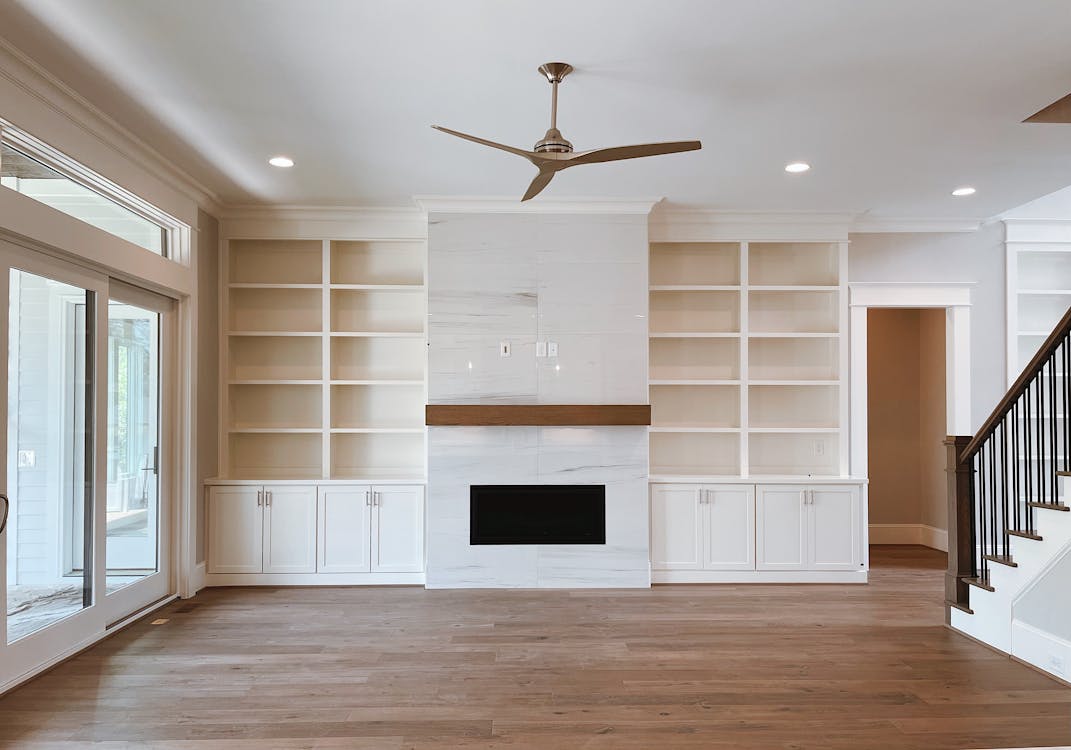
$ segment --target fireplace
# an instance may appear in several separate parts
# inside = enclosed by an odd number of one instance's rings
[[[470,545],[577,544],[606,544],[606,490],[605,485],[471,485],[470,490]]]

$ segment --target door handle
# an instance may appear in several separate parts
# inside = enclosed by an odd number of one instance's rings
[[[262,506],[263,504],[263,490],[258,490],[257,495],[257,503],[258,507]]]
[[[271,499],[272,493],[273,492],[265,490],[265,506],[270,506],[271,504]]]
[[[0,533],[3,533],[7,524],[10,506],[10,502],[6,494],[0,494],[0,499],[2,499],[4,503],[4,507],[2,517],[0,517]]]
[[[372,504],[372,495],[371,491],[366,491],[366,506],[371,506]]]
[[[377,492],[373,492],[373,505],[377,507],[380,505],[380,494],[382,493]]]

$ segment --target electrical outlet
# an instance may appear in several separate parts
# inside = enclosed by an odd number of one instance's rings
[[[815,456],[820,457],[825,455],[825,442],[821,440],[815,440],[813,446],[813,451]]]
[[[17,468],[32,468],[36,467],[36,450],[19,450],[17,453]]]
[[[500,357],[507,358],[511,356],[511,345],[509,341],[500,341],[499,351]]]
[[[1060,656],[1050,653],[1048,662],[1050,670],[1055,673],[1061,675],[1066,675],[1066,665],[1064,659]]]
[[[558,357],[558,346],[557,342],[547,342],[547,357]]]

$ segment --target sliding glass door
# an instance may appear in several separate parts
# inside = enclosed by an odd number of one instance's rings
[[[4,460],[0,490],[8,502],[7,523],[0,540],[0,687],[77,649],[100,635],[109,625],[170,593],[168,501],[165,485],[167,446],[161,444],[162,424],[167,415],[160,372],[168,351],[170,308],[168,301],[124,286],[71,264],[0,241],[0,352],[7,352],[7,367],[0,367],[0,390],[6,394],[2,409],[6,428],[0,436],[0,455]]]

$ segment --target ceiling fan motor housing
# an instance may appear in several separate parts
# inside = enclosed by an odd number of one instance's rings
[[[556,128],[551,128],[546,131],[544,138],[536,143],[533,150],[537,153],[573,153],[573,145],[563,137],[560,131]]]

